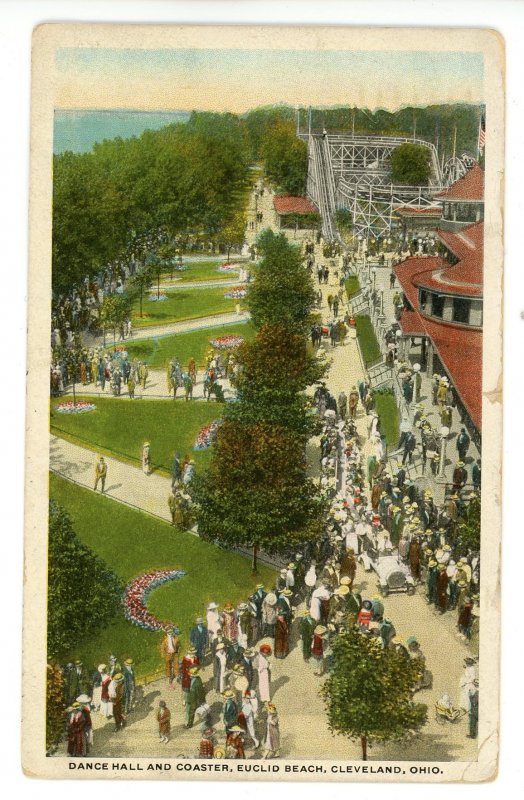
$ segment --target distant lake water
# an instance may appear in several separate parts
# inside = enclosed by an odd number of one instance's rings
[[[140,135],[145,129],[157,129],[170,124],[187,121],[191,113],[184,111],[162,112],[149,112],[113,109],[105,110],[56,110],[54,116],[54,135],[53,152],[58,154],[67,150],[75,152],[88,152],[95,143],[118,137],[127,138]]]

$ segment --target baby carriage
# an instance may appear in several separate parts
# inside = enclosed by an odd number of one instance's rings
[[[443,725],[447,722],[454,723],[461,719],[465,715],[466,711],[464,709],[454,706],[449,695],[444,695],[435,703],[435,716],[437,723]]]

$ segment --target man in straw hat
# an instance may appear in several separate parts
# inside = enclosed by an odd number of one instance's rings
[[[185,728],[191,728],[193,725],[196,708],[205,703],[206,695],[200,674],[198,666],[194,666],[189,669],[190,683],[185,710]]]
[[[94,491],[96,491],[98,486],[99,480],[101,484],[101,492],[104,493],[105,489],[105,485],[107,474],[107,464],[103,456],[99,456],[99,460],[95,463],[95,478]]]
[[[180,663],[179,674],[181,687],[184,697],[184,705],[187,705],[190,686],[191,684],[191,676],[190,672],[191,668],[198,665],[198,660],[195,648],[190,645]]]
[[[435,603],[437,598],[436,589],[437,562],[434,558],[430,558],[427,565],[426,584],[426,599],[428,604]]]
[[[195,621],[195,625],[190,629],[189,638],[191,644],[195,649],[199,664],[203,663],[208,642],[208,630],[204,623],[203,617],[197,617]]]
[[[135,688],[135,676],[133,667],[134,663],[132,659],[129,658],[124,660],[123,669],[124,685],[123,700],[124,712],[127,714],[132,708],[134,704]]]
[[[228,688],[222,694],[224,702],[223,711],[223,721],[226,735],[232,727],[237,724],[238,716],[238,707],[235,698],[235,693],[232,689]]]
[[[109,698],[113,705],[113,713],[115,724],[115,731],[121,730],[125,725],[125,718],[123,710],[124,678],[123,674],[120,672],[116,672],[113,676],[109,686]]]
[[[311,650],[314,630],[316,626],[316,622],[308,611],[305,611],[300,621],[300,634],[302,645],[302,653],[304,661],[309,662],[311,655]]]
[[[243,738],[243,730],[237,723],[228,730],[226,740],[226,758],[246,759]]]
[[[274,592],[268,592],[264,598],[262,604],[262,612],[263,632],[264,636],[274,636],[275,625],[277,612],[276,613],[277,597]]]
[[[324,674],[324,651],[325,637],[327,633],[327,628],[323,625],[317,625],[313,632],[313,638],[311,648],[311,653],[317,665],[317,669],[314,673],[315,675],[320,676]]]
[[[175,627],[167,627],[161,642],[160,648],[162,657],[164,662],[165,674],[169,681],[171,686],[178,673],[178,657],[180,649],[180,644]]]

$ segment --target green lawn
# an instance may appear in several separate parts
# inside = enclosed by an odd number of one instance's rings
[[[345,287],[348,299],[350,299],[359,293],[361,289],[357,275],[350,275],[345,282]]]
[[[167,292],[168,298],[163,301],[149,301],[149,293],[143,299],[143,317],[139,317],[139,301],[133,305],[133,324],[135,328],[139,328],[224,313],[235,311],[236,301],[232,299],[224,297],[225,287],[177,289]]]
[[[261,564],[257,576],[252,576],[250,560],[207,543],[188,533],[177,531],[168,524],[69,482],[53,474],[50,478],[50,496],[70,514],[75,532],[83,542],[102,558],[124,583],[143,572],[158,568],[179,568],[186,571],[188,575],[155,589],[149,599],[148,608],[161,619],[172,621],[180,627],[183,644],[187,644],[189,629],[197,616],[204,614],[207,603],[213,600],[222,605],[229,600],[235,604],[246,598],[254,589],[257,582],[263,581],[268,588],[275,580],[275,571]],[[149,673],[162,666],[159,650],[160,634],[143,630],[125,620],[123,613],[118,613],[108,627],[79,642],[75,652],[61,654],[64,660],[82,659],[89,670],[107,659],[111,652],[121,659],[133,657],[138,677]]]
[[[394,395],[389,393],[382,393],[377,391],[373,393],[375,403],[375,407],[379,417],[381,433],[389,447],[395,448],[398,441],[399,431],[398,409]]]
[[[356,320],[356,324],[357,334],[363,358],[366,366],[373,364],[382,358],[379,344],[374,331],[370,317],[367,315],[357,315]]]
[[[226,254],[219,260],[185,261],[186,270],[180,272],[174,271],[173,276],[178,279],[177,282],[182,283],[193,281],[222,280],[233,280],[238,278],[238,272],[222,272],[216,271],[220,264],[226,261]],[[170,279],[171,275],[170,267],[164,271],[164,279]],[[235,257],[231,255],[231,261],[235,263]]]
[[[126,399],[95,397],[96,409],[86,414],[60,414],[55,411],[56,404],[73,399],[67,396],[51,402],[51,431],[80,445],[112,455],[130,463],[139,464],[142,445],[146,440],[151,443],[151,461],[154,469],[170,471],[174,452],[179,451],[181,455],[190,454],[195,461],[196,468],[206,467],[211,457],[211,448],[194,451],[193,446],[197,434],[202,426],[221,416],[223,406],[215,401],[192,401],[154,400],[130,401]]]
[[[253,326],[249,323],[232,324],[166,336],[158,337],[131,342],[126,346],[130,357],[146,361],[151,368],[165,367],[170,359],[176,356],[182,366],[185,367],[192,356],[195,360],[199,368],[205,366],[205,356],[210,347],[209,340],[219,336],[230,335],[239,335],[248,340],[253,338],[255,334]]]

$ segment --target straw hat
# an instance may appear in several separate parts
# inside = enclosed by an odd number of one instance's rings
[[[325,626],[321,625],[317,625],[315,629],[314,630],[314,634],[318,635],[322,635],[326,633],[327,632],[327,628]]]

